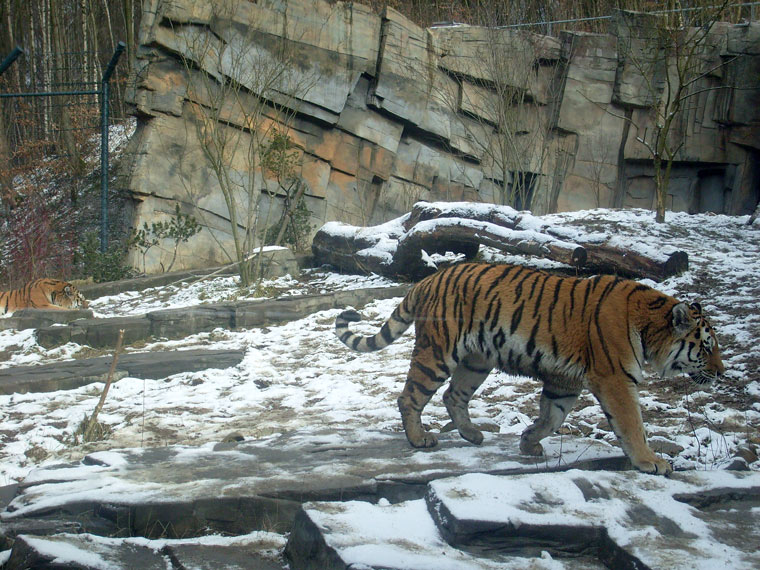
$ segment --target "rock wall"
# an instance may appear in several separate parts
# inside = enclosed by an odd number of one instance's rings
[[[217,131],[236,139],[236,149],[226,155],[229,176],[255,192],[262,212],[279,219],[282,205],[273,176],[247,155],[261,133],[273,126],[286,130],[297,150],[297,175],[306,186],[305,196],[314,229],[333,219],[359,225],[376,224],[404,213],[418,200],[465,200],[500,202],[520,188],[530,189],[516,203],[537,213],[598,207],[651,206],[655,197],[650,156],[638,139],[649,127],[647,92],[631,61],[648,39],[647,16],[621,12],[613,17],[608,35],[564,32],[555,38],[522,31],[464,26],[421,28],[388,7],[381,16],[358,3],[311,0],[170,0],[147,0],[144,9],[138,52],[138,76],[131,96],[140,122],[133,143],[130,189],[139,202],[134,227],[170,217],[175,203],[202,220],[206,229],[182,247],[176,269],[226,263],[232,251],[229,210],[206,152],[208,125],[197,128],[207,108],[218,112]],[[713,28],[701,56],[708,74],[696,87],[676,132],[685,138],[672,176],[670,209],[749,214],[758,202],[760,135],[760,23],[737,26],[720,23]],[[221,85],[243,86],[235,100],[219,104],[206,80],[211,77]],[[245,110],[255,104],[257,94],[272,102],[254,128]],[[171,257],[172,247],[151,249],[145,263],[149,272]],[[255,72],[285,61],[274,85],[261,86]],[[510,137],[495,137],[495,124],[507,125]]]

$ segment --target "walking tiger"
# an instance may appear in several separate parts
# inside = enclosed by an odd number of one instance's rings
[[[359,353],[380,350],[396,340],[414,322],[416,339],[407,379],[398,403],[406,436],[413,447],[435,447],[436,436],[422,428],[421,412],[439,386],[452,379],[442,398],[454,424],[464,439],[478,445],[484,437],[471,420],[468,409],[470,398],[494,368],[510,373],[530,376],[543,382],[538,419],[521,434],[520,451],[529,455],[542,455],[541,440],[559,428],[584,387],[589,389],[598,400],[624,450],[635,467],[644,472],[666,474],[673,470],[669,462],[658,456],[648,447],[636,387],[642,380],[642,368],[647,361],[663,378],[687,372],[697,384],[708,383],[725,373],[716,336],[698,303],[687,304],[641,283],[606,275],[589,278],[562,277],[519,266],[464,263],[436,272],[413,287],[374,336],[363,337],[348,330],[349,323],[361,320],[356,310],[343,311],[336,319],[336,333],[342,342]]]

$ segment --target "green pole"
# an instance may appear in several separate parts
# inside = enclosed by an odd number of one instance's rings
[[[109,113],[109,82],[118,61],[126,46],[121,40],[117,45],[116,49],[103,74],[101,82],[101,192],[101,217],[100,240],[100,250],[102,254],[107,250],[108,242],[108,184],[109,164],[108,141]]]

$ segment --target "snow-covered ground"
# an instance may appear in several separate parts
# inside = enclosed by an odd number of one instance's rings
[[[204,443],[220,440],[234,431],[250,439],[299,428],[349,427],[401,431],[395,400],[403,386],[413,342],[412,330],[385,350],[370,354],[355,354],[339,342],[332,331],[338,310],[329,310],[283,325],[241,331],[217,330],[176,341],[157,341],[126,349],[130,351],[182,350],[192,348],[244,348],[247,356],[234,368],[173,375],[158,381],[123,378],[112,386],[99,420],[110,427],[110,436],[101,442],[82,445],[73,437],[81,420],[95,409],[103,384],[50,393],[0,396],[0,485],[24,478],[35,466],[77,459],[94,450]],[[642,408],[650,435],[665,450],[675,454],[675,468],[719,469],[726,464],[740,446],[757,446],[760,411],[760,222],[747,227],[747,217],[669,214],[667,224],[655,225],[652,213],[640,210],[598,210],[545,216],[543,222],[565,227],[570,240],[576,231],[613,235],[620,244],[653,249],[684,249],[690,256],[689,272],[654,286],[685,300],[699,300],[718,333],[728,374],[719,385],[695,388],[685,377],[663,381],[653,375],[641,391]],[[230,276],[187,285],[177,285],[92,300],[91,306],[98,316],[117,316],[245,297]],[[537,411],[539,384],[532,380],[494,372],[471,402],[474,421],[489,424],[503,433],[520,433]],[[50,351],[36,344],[32,331],[1,331],[0,336],[0,367],[45,363],[102,354],[87,347],[70,344]],[[392,284],[384,278],[343,275],[320,269],[306,271],[300,278],[282,278],[266,284],[272,292],[288,295]],[[570,414],[561,432],[616,441],[596,401],[586,394]],[[364,320],[354,328],[367,333],[373,333],[400,300],[377,301],[361,310]],[[424,420],[435,429],[449,422],[438,394],[425,410]],[[543,260],[529,260],[483,251],[483,258],[546,266]]]

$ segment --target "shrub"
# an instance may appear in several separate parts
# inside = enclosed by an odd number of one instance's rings
[[[179,245],[187,241],[201,230],[201,226],[194,216],[181,213],[180,206],[176,203],[174,216],[168,222],[154,222],[149,227],[146,221],[141,229],[133,231],[129,241],[129,247],[135,247],[142,253],[143,263],[143,272],[145,272],[145,260],[148,250],[152,247],[159,244],[162,239],[171,239],[174,243],[173,256],[167,268],[162,267],[163,271],[170,272],[177,258]]]
[[[71,276],[76,238],[74,230],[68,219],[72,214],[71,209],[66,200],[55,196],[48,196],[44,190],[28,196],[18,197],[15,207],[9,209],[3,222],[2,233],[2,271],[3,281],[8,288],[17,288],[31,280],[46,276],[67,279]]]
[[[100,251],[98,235],[94,232],[89,232],[85,237],[77,251],[77,259],[81,268],[81,273],[87,277],[92,277],[96,283],[124,279],[132,276],[132,270],[123,264],[125,251],[117,244],[112,243],[104,253]]]

